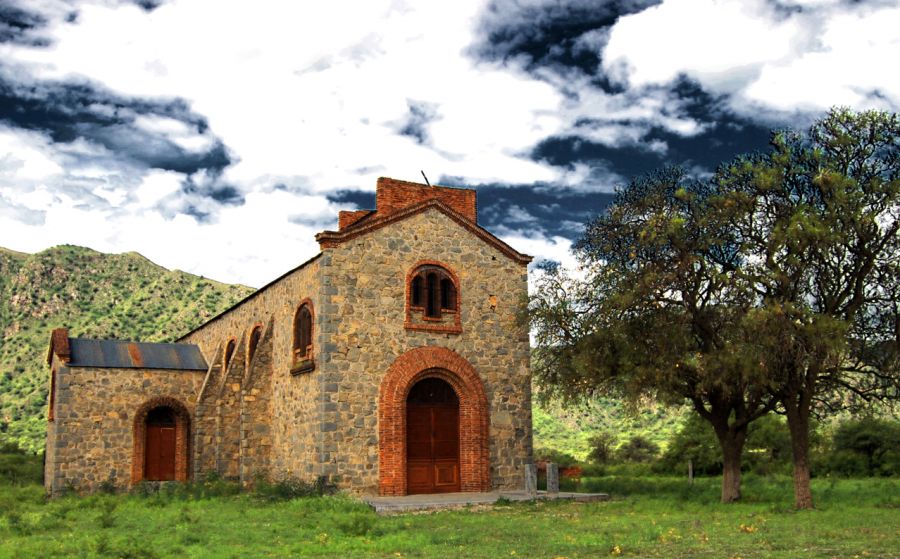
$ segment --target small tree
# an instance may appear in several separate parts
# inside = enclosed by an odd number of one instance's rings
[[[603,431],[595,434],[589,440],[590,450],[588,458],[591,462],[598,464],[607,464],[612,460],[616,441],[614,436],[607,432]]]

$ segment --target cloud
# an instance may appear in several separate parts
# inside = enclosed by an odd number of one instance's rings
[[[876,107],[896,109],[900,104],[900,75],[886,70],[885,64],[900,57],[900,43],[897,31],[900,26],[900,8],[895,3],[815,2],[715,2],[711,0],[667,0],[660,5],[621,18],[612,28],[602,54],[604,71],[618,83],[629,88],[663,86],[685,76],[697,81],[707,91],[727,96],[729,108],[739,114],[765,118],[759,111],[767,111],[769,118],[784,118],[783,113],[821,112],[834,105],[847,105],[860,109]]]
[[[736,2],[499,0],[425,4],[391,0],[292,3],[279,1],[217,2],[210,0],[12,0],[0,8],[0,195],[10,208],[0,216],[0,228],[25,251],[63,242],[79,242],[103,250],[137,250],[164,264],[257,286],[315,252],[314,232],[333,225],[339,207],[368,204],[378,175],[421,181],[420,169],[436,182],[477,188],[485,225],[514,239],[529,239],[541,251],[562,251],[581,221],[602,210],[612,190],[632,176],[670,162],[686,162],[701,172],[740,151],[748,140],[764,146],[765,128],[827,102],[896,107],[898,76],[885,70],[883,62],[896,59],[896,4],[797,0]]]
[[[74,83],[14,81],[7,68],[0,65],[0,121],[12,127],[41,131],[56,143],[69,143],[81,139],[102,149],[108,156],[135,164],[191,174],[203,169],[221,170],[230,164],[231,160],[222,142],[211,135],[204,118],[194,113],[180,100],[149,100],[120,97],[88,83]]]

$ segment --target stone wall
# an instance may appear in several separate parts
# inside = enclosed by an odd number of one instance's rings
[[[320,424],[319,403],[316,398],[319,387],[319,377],[314,371],[291,375],[292,361],[293,317],[301,301],[308,299],[312,302],[314,313],[314,337],[313,358],[318,368],[318,357],[324,345],[319,325],[325,309],[321,308],[320,257],[316,257],[261,289],[230,310],[183,337],[180,342],[197,344],[209,363],[219,358],[225,342],[232,337],[238,340],[238,348],[225,378],[208,381],[220,386],[216,397],[218,424],[233,434],[220,441],[229,448],[229,458],[218,462],[216,468],[221,475],[237,475],[238,470],[231,466],[244,460],[243,454],[235,458],[234,452],[250,451],[250,442],[242,443],[232,435],[245,432],[249,426],[242,425],[241,405],[264,393],[270,394],[265,403],[249,406],[257,414],[267,414],[271,431],[265,435],[270,447],[266,460],[273,475],[311,480],[319,475],[317,441]],[[246,361],[246,346],[251,329],[259,323],[272,325],[264,336],[269,337],[265,369],[258,369],[248,376]],[[250,460],[240,471],[241,478],[247,481],[255,474],[248,471]],[[243,380],[253,377],[252,386],[246,385]],[[223,388],[234,391],[232,395],[222,392]],[[226,402],[223,407],[218,401],[223,398]]]
[[[69,489],[81,492],[97,490],[102,483],[109,481],[115,488],[126,489],[131,485],[132,477],[134,444],[133,433],[136,412],[152,398],[170,398],[178,401],[193,417],[194,403],[204,377],[203,372],[114,368],[104,369],[65,366],[54,357],[53,367],[57,373],[54,419],[48,427],[47,463],[45,469],[45,484],[50,495],[57,495]]]
[[[430,209],[325,250],[321,259],[324,304],[318,308],[319,333],[328,339],[315,374],[320,378],[322,419],[321,459],[324,474],[335,476],[341,485],[366,493],[378,493],[379,482],[378,409],[379,386],[392,363],[409,350],[424,346],[440,346],[451,350],[466,360],[481,377],[489,404],[490,467],[491,485],[495,488],[521,488],[524,484],[524,465],[531,460],[532,450],[529,354],[527,331],[515,324],[515,312],[527,293],[527,268],[472,234],[437,209]],[[428,260],[444,262],[459,277],[460,316],[461,334],[418,331],[404,327],[406,276],[417,262]]]
[[[273,357],[272,344],[274,325],[274,320],[270,320],[264,330],[252,359],[248,361],[247,373],[242,382],[240,450],[240,471],[242,484],[252,484],[255,477],[269,473],[273,447],[272,386],[272,361]]]

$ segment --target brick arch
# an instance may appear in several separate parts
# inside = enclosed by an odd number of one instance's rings
[[[406,445],[406,399],[411,387],[424,378],[435,377],[448,382],[456,392],[460,402],[460,479],[462,491],[475,492],[490,490],[489,458],[489,418],[488,403],[482,380],[472,365],[458,354],[447,348],[427,346],[411,350],[398,357],[389,368],[380,386],[378,415],[379,423],[379,482],[381,495],[407,495]]]
[[[131,479],[132,485],[144,480],[146,429],[146,420],[150,411],[158,407],[169,407],[174,411],[176,426],[176,446],[175,477],[177,481],[187,481],[189,469],[190,413],[181,401],[173,397],[155,397],[144,402],[136,411],[134,415],[133,432],[133,449],[131,473]]]

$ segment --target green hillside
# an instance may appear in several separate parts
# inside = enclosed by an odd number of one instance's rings
[[[169,271],[136,253],[106,254],[82,247],[63,245],[31,255],[0,248],[0,422],[0,442],[12,442],[36,452],[43,448],[48,370],[45,361],[50,332],[53,328],[66,327],[73,337],[121,339],[139,341],[170,341],[225,309],[252,292],[250,287],[220,283],[179,271]],[[684,413],[680,410],[669,411],[650,405],[635,414],[628,414],[620,402],[604,400],[585,407],[565,408],[557,404],[534,408],[535,447],[559,450],[583,459],[589,451],[589,439],[598,432],[610,433],[620,445],[636,435],[642,435],[663,447]]]
[[[179,271],[170,271],[133,252],[121,254],[104,254],[82,247],[63,245],[31,255],[0,248],[0,397],[0,442],[10,441],[30,450],[40,450],[44,443],[47,378],[46,355],[51,329],[65,326],[73,337],[104,338],[144,341],[170,341],[235,303],[254,290],[245,286],[224,284]]]
[[[687,407],[667,408],[654,403],[646,403],[633,410],[627,409],[622,401],[610,399],[600,399],[585,405],[566,407],[556,402],[544,405],[534,402],[533,411],[534,447],[564,452],[584,461],[591,449],[589,440],[602,432],[612,439],[614,447],[622,445],[638,435],[654,443],[662,450],[666,448],[669,441],[689,412]]]

